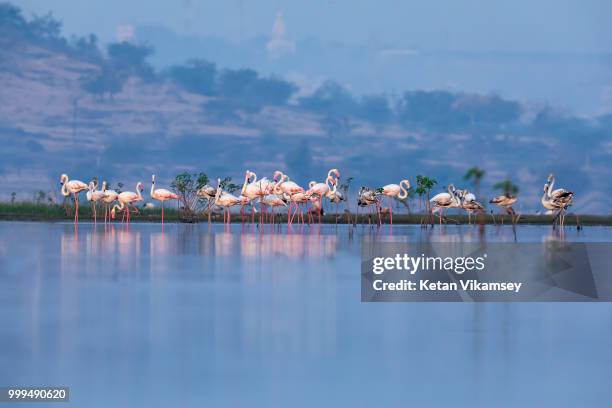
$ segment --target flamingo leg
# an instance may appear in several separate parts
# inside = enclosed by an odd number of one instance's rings
[[[78,222],[78,197],[76,193],[72,193],[74,194],[75,208],[75,212],[74,221],[75,223]]]
[[[323,196],[322,195],[319,199],[319,206],[318,210],[319,216],[319,224],[321,224],[322,207],[323,203],[322,205]]]

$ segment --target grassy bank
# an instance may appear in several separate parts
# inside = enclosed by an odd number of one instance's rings
[[[59,205],[40,204],[29,202],[4,203],[0,203],[0,220],[43,221],[52,221],[73,220],[74,210],[72,206],[66,207]],[[567,214],[566,219],[567,227],[576,226],[577,220],[582,226],[593,225],[603,225],[608,226],[612,225],[612,216]],[[361,223],[376,222],[375,216],[370,219],[368,215],[362,213],[358,215],[338,214],[328,214],[321,218],[323,223]],[[207,222],[209,218],[207,214],[201,214],[194,218],[179,217],[179,212],[174,208],[167,208],[165,212],[165,221],[170,222]],[[394,224],[416,224],[427,223],[429,219],[428,215],[418,214],[394,214],[393,218]],[[132,221],[151,222],[161,222],[161,208],[153,209],[139,209],[140,213],[132,215]],[[553,216],[547,215],[521,215],[518,221],[519,224],[532,224],[541,225],[550,224]],[[80,205],[79,216],[81,221],[88,221],[94,218],[88,202]],[[452,214],[445,223],[451,224],[455,223],[467,225],[468,217],[462,214]],[[489,224],[494,224],[493,216],[472,217],[472,221]],[[212,222],[222,222],[222,215],[218,213],[213,213],[210,218]],[[239,214],[232,214],[232,222],[240,222],[241,218]],[[277,222],[286,222],[286,215],[277,215]],[[104,208],[98,208],[98,219],[103,219]],[[389,223],[389,215],[384,215],[382,223]],[[511,223],[510,216],[504,216],[504,223]],[[499,223],[501,219],[497,214],[494,221]]]

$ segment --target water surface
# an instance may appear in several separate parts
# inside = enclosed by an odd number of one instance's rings
[[[474,240],[532,242],[561,239],[550,227],[519,226],[514,234],[511,228],[452,226],[424,230],[417,226],[396,226],[392,231],[341,225],[291,231],[235,225],[228,231],[221,226],[165,224],[132,224],[128,231],[118,223],[111,227],[82,223],[76,231],[70,223],[0,223],[0,385],[54,385],[71,387],[71,407],[141,406],[145,407],[298,406],[467,406],[471,407],[528,406],[548,407],[609,405],[609,368],[612,364],[612,309],[610,304],[572,304],[360,303],[360,245],[361,239],[461,241]],[[610,241],[612,229],[591,226],[579,232],[569,228],[562,239],[576,241]]]

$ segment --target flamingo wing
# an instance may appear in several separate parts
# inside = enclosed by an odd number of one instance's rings
[[[174,199],[178,199],[178,195],[166,189],[161,188],[154,190],[154,192],[156,197],[154,198],[165,200]]]

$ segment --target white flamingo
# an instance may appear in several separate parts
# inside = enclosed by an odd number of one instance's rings
[[[222,180],[218,179],[217,188],[214,204],[223,208],[224,216],[223,220],[224,224],[229,224],[231,221],[231,214],[230,207],[234,206],[240,202],[239,198],[229,193],[222,190],[221,185],[221,181]]]
[[[515,215],[515,211],[512,207],[513,204],[517,202],[518,198],[519,197],[508,194],[502,194],[491,199],[489,202],[490,203],[498,206],[504,208],[505,212],[513,217]],[[502,222],[503,224],[503,217]]]
[[[104,195],[102,199],[102,200],[105,204],[105,224],[107,220],[107,217],[110,221],[110,205],[114,203],[117,200],[118,194],[115,190],[110,189],[106,189],[107,185],[106,181],[103,181],[103,185],[102,190]]]
[[[91,180],[88,186],[88,190],[86,194],[86,199],[90,202],[94,219],[94,223],[98,222],[97,221],[97,202],[101,200],[104,196],[103,190],[97,190],[98,185],[97,181]]]
[[[79,205],[78,194],[82,191],[88,189],[88,185],[81,181],[77,180],[70,180],[66,174],[62,174],[60,178],[61,188],[61,194],[64,196],[68,196],[71,194],[73,195],[75,203],[75,213],[74,222],[78,222],[78,211]]]
[[[255,173],[248,170],[245,173],[245,177],[243,185],[241,192],[241,197],[245,197],[251,205],[251,217],[253,223],[256,210],[254,204],[255,200],[261,196],[259,194],[261,186],[256,183],[256,177],[257,177]],[[241,204],[244,206],[241,208],[241,212],[244,212],[243,208],[246,203],[242,204],[245,200],[241,199]],[[251,178],[255,179],[251,182]]]
[[[408,191],[411,187],[409,180],[405,179],[401,180],[399,184],[389,184],[382,187],[382,194],[389,198],[397,198],[401,200],[405,199],[408,195]],[[389,203],[390,220],[391,226],[393,223],[393,219],[392,202]]]
[[[162,224],[164,223],[164,202],[168,200],[178,199],[178,195],[166,189],[160,188],[155,190],[155,175],[152,175],[152,182],[150,194],[151,198],[152,198],[161,202],[161,206]]]
[[[340,173],[339,170],[334,168],[334,169],[329,170],[325,183],[318,183],[312,180],[309,184],[309,189],[306,194],[310,197],[314,195],[318,198],[319,202],[317,208],[319,215],[319,224],[321,219],[322,202],[323,198],[329,191],[333,189],[333,185],[335,185],[340,177]]]
[[[276,222],[275,221],[275,207],[286,206],[286,201],[282,197],[277,194],[269,194],[264,196],[261,200],[261,204],[266,207],[271,207],[271,213],[272,223]]]
[[[559,189],[553,190],[555,179],[553,174],[550,174],[548,178],[547,182],[544,186],[544,191],[541,200],[542,205],[549,211],[557,211],[553,224],[558,216],[561,224],[559,225],[564,226],[566,208],[572,204],[573,200],[573,192],[565,189]]]
[[[216,194],[217,189],[207,184],[206,184],[197,191],[196,193],[198,197],[207,201],[206,211],[208,214],[209,223],[210,221],[211,208],[214,203],[214,199]]]
[[[449,184],[447,188],[448,192],[439,193],[430,199],[431,209],[432,216],[435,212],[439,212],[440,226],[442,223],[442,214],[443,210],[451,208],[460,208],[460,201],[455,188],[453,184]]]
[[[471,224],[471,216],[472,212],[481,212],[484,210],[484,206],[476,200],[476,198],[474,194],[465,189],[463,190],[458,190],[458,194],[460,199],[460,204],[461,208],[465,210],[468,214],[468,224]]]
[[[244,184],[241,194],[249,198],[253,197],[252,200],[259,198],[260,204],[261,204],[264,196],[271,193],[274,187],[274,183],[273,183],[265,177],[257,181],[257,176],[254,172],[247,170],[246,180],[250,182]],[[265,217],[264,208],[261,208],[260,217],[260,222],[262,221],[262,217]],[[254,208],[252,212],[254,218]],[[254,180],[250,181],[251,177]]]
[[[378,216],[378,225],[381,225],[381,217],[380,210],[381,202],[379,198],[379,194],[374,190],[368,187],[362,186],[358,193],[358,198],[357,203],[358,207],[375,208]]]
[[[114,219],[116,215],[116,210],[124,211],[124,215],[122,216],[122,222],[124,218],[128,224],[130,221],[130,213],[129,206],[135,203],[143,200],[141,192],[144,190],[142,182],[138,182],[136,186],[136,192],[125,191],[118,194],[117,199],[120,203],[114,205],[111,211],[111,218]],[[137,208],[135,212],[138,212]]]

